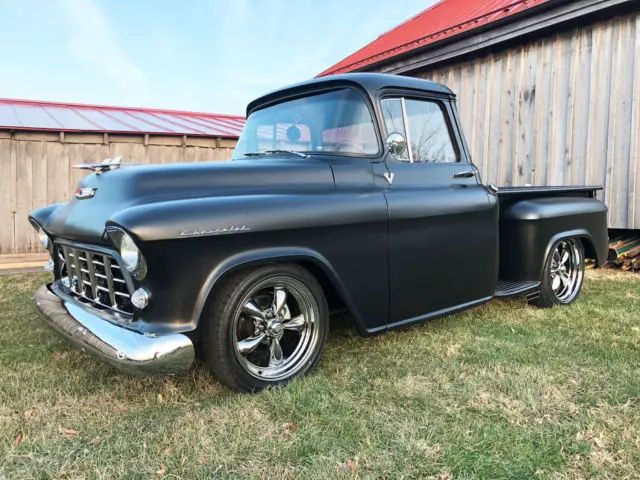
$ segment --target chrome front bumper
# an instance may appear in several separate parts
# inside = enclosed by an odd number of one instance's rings
[[[38,311],[46,323],[83,350],[90,352],[106,362],[129,373],[138,374],[174,374],[183,372],[189,368],[196,356],[192,341],[184,334],[169,334],[156,337],[132,331],[103,319],[82,306],[65,300],[52,293],[48,286],[43,286],[35,293],[34,300]]]

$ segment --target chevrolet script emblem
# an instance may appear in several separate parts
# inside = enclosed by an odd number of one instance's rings
[[[83,188],[78,188],[75,192],[75,198],[78,199],[85,199],[94,197],[96,189],[95,187],[85,187]]]

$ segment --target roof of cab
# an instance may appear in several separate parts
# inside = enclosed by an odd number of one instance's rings
[[[396,88],[427,91],[454,96],[453,92],[447,87],[439,83],[427,80],[411,77],[387,74],[373,73],[348,73],[344,74],[315,78],[273,91],[258,98],[249,103],[247,107],[247,117],[254,110],[266,103],[269,103],[283,96],[294,95],[305,89],[312,88],[325,84],[329,85],[334,84],[354,84],[359,86],[365,90],[372,98],[380,89],[387,88]]]

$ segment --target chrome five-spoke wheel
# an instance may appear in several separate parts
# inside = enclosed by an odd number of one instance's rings
[[[318,361],[326,340],[328,329],[328,310],[324,293],[314,276],[300,266],[288,264],[275,265],[244,271],[228,279],[214,297],[209,320],[203,331],[203,352],[209,366],[216,376],[234,389],[244,391],[258,391],[268,386],[282,384],[309,371]]]
[[[276,380],[294,374],[303,367],[307,359],[313,352],[319,338],[319,332],[316,323],[319,314],[312,292],[296,279],[290,278],[276,277],[258,284],[245,298],[241,309],[235,318],[235,352],[240,362],[247,372],[259,378]]]
[[[579,267],[583,261],[581,253],[578,248],[575,240],[564,240],[557,243],[556,247],[552,254],[551,261],[551,287],[557,299],[561,302],[565,303],[575,296],[582,281],[583,269]]]
[[[554,305],[572,303],[579,295],[584,280],[584,250],[581,240],[570,238],[557,241],[553,246],[545,263],[541,285],[540,297],[533,302],[538,306],[547,307]]]

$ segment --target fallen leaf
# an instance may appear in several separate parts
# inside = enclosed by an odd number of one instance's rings
[[[461,345],[456,343],[457,344],[451,344],[447,346],[446,351],[446,356],[449,357],[457,357],[459,354],[461,349]]]
[[[33,410],[28,409],[30,410],[24,410],[24,418],[27,419],[31,418],[33,415]]]
[[[23,435],[21,431],[19,431],[16,436],[13,443],[14,447],[18,446],[22,441],[23,437]]]
[[[165,465],[161,465],[160,469],[155,473],[158,475],[164,475],[166,471],[166,467]]]
[[[60,352],[56,351],[55,351],[52,356],[52,358],[54,361],[58,361],[59,360],[61,356]]]
[[[93,445],[97,445],[101,444],[102,440],[98,437],[96,437],[89,443]]]
[[[78,435],[78,432],[74,429],[69,429],[60,427],[59,430],[62,435],[66,437],[74,437]]]
[[[337,466],[338,470],[349,470],[353,472],[357,472],[357,468],[355,462],[352,460],[348,458],[345,462],[346,463],[339,463]]]
[[[297,424],[294,422],[287,422],[284,426],[284,434],[286,435],[290,435],[296,432],[297,428]]]

